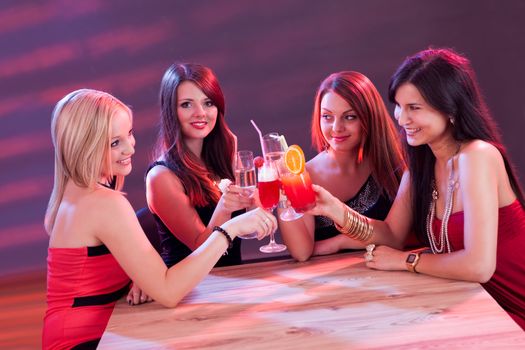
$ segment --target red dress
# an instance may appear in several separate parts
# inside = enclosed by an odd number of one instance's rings
[[[95,349],[107,325],[116,301],[126,294],[131,281],[106,247],[103,245],[95,247],[67,248],[48,248],[47,294],[47,309],[45,314],[42,341],[43,349],[69,349],[77,347],[84,349]]]
[[[499,209],[498,228],[496,269],[490,280],[482,285],[487,291],[514,320],[525,330],[525,255],[523,251],[525,247],[525,211],[517,200],[511,204]],[[453,251],[464,249],[464,215],[462,211],[450,215],[448,226],[448,235],[450,244]],[[435,218],[433,222],[433,229],[435,233],[440,233],[441,220]]]

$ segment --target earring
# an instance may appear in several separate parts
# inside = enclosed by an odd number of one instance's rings
[[[450,117],[450,121],[453,126],[455,123],[455,119],[452,117]]]
[[[363,161],[364,153],[364,141],[362,141],[359,148],[358,152],[357,163],[359,164]]]

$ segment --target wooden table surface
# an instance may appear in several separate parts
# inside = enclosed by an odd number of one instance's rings
[[[525,349],[525,334],[479,284],[437,278],[406,272],[387,272],[371,270],[365,267],[361,254],[352,253],[315,258],[305,263],[283,260],[214,269],[175,309],[169,309],[154,303],[131,307],[123,299],[117,304],[98,349],[319,349],[324,350],[370,348],[402,348]]]

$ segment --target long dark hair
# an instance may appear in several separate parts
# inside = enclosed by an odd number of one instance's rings
[[[157,142],[156,155],[163,157],[168,166],[180,179],[192,204],[196,206],[205,206],[218,201],[220,197],[220,192],[213,182],[219,178],[234,179],[232,166],[235,147],[235,138],[225,122],[225,98],[215,75],[210,68],[198,64],[188,63],[175,63],[168,68],[163,77],[160,88],[160,130]],[[180,84],[185,81],[190,81],[196,84],[218,109],[216,125],[210,133],[204,140],[201,157],[202,161],[187,148],[184,142],[180,124],[177,113],[177,90]]]
[[[512,164],[502,143],[498,129],[490,114],[479,88],[475,74],[468,59],[449,49],[429,49],[420,52],[406,59],[392,76],[389,87],[389,99],[392,103],[396,103],[395,96],[399,87],[406,83],[411,83],[417,88],[427,103],[440,112],[454,119],[452,135],[454,139],[460,142],[478,139],[488,142],[495,146],[502,155],[511,186],[521,204],[525,209],[525,201],[521,187]],[[414,147],[409,146],[405,138],[404,143],[408,157],[411,183],[411,192],[414,229],[420,240],[427,243],[426,228],[426,218],[431,200],[432,184],[434,177],[434,170],[435,158],[428,144]]]
[[[319,152],[326,148],[328,144],[322,133],[320,125],[320,107],[323,96],[329,92],[334,92],[343,98],[355,111],[359,119],[362,132],[362,143],[360,147],[363,151],[363,155],[370,159],[371,173],[373,178],[383,191],[393,200],[396,195],[402,175],[406,167],[405,160],[394,123],[388,112],[380,95],[371,81],[361,73],[352,71],[343,71],[329,75],[321,84],[317,92],[314,105],[311,130],[312,142]]]

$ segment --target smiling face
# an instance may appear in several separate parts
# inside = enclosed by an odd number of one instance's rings
[[[111,143],[110,145],[112,173],[115,177],[119,175],[124,176],[128,175],[132,169],[132,165],[131,158],[134,153],[135,139],[133,133],[131,116],[123,110],[118,110],[112,118],[111,127]]]
[[[403,127],[406,133],[407,143],[412,146],[417,146],[425,144],[433,145],[451,137],[451,125],[449,117],[434,108],[427,103],[417,88],[412,83],[405,83],[398,88],[395,95],[396,105],[394,115],[400,126]]]
[[[190,81],[183,81],[177,89],[177,114],[183,136],[186,142],[192,140],[203,140],[214,128],[217,120],[218,110],[212,100],[194,83]]]
[[[361,124],[358,117],[348,102],[335,92],[329,91],[322,97],[320,105],[320,125],[323,136],[332,150],[339,151],[348,151],[357,150],[361,142],[362,132]]]

